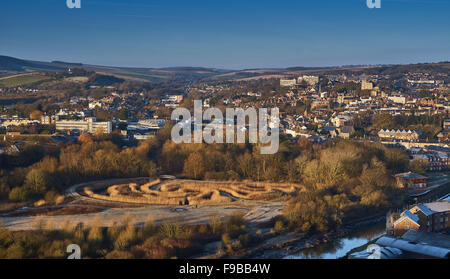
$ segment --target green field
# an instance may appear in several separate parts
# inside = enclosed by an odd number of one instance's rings
[[[121,73],[117,73],[121,76],[135,78],[141,79],[149,81],[158,81],[170,79],[168,78],[171,76],[167,75],[149,74],[134,72],[119,72]]]
[[[9,77],[1,78],[0,81],[0,86],[11,87],[21,86],[49,79],[48,77],[42,75],[36,74],[28,74],[24,75],[18,75]]]
[[[78,83],[86,83],[89,79],[88,77],[78,76],[74,77],[71,77],[65,78],[66,81]]]

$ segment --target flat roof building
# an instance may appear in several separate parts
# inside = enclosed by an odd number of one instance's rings
[[[283,87],[289,87],[293,86],[297,84],[297,80],[295,78],[293,79],[281,79],[280,82],[280,86]]]
[[[100,122],[96,122],[96,118],[92,117],[85,120],[62,120],[56,121],[56,130],[61,131],[69,131],[76,130],[88,132],[93,133],[100,131],[104,133],[108,134],[112,132],[112,121]]]

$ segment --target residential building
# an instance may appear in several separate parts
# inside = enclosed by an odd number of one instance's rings
[[[36,124],[40,122],[36,120],[25,119],[17,118],[11,118],[13,119],[8,119],[4,121],[1,125],[3,127],[7,128],[10,126],[27,126],[31,124]]]
[[[408,140],[418,140],[422,133],[420,131],[414,130],[399,130],[391,129],[393,130],[385,129],[387,130],[383,129],[379,131],[378,136],[382,139],[387,139]]]
[[[345,104],[347,105],[358,100],[359,100],[359,98],[350,96],[340,95],[337,98],[337,102],[340,104]]]
[[[349,115],[339,115],[337,116],[332,118],[331,121],[332,122],[334,126],[339,127],[348,126],[352,125],[353,121],[353,117]]]
[[[450,119],[445,119],[443,125],[444,130],[449,131],[450,131]]]
[[[406,172],[408,173],[403,173],[395,175],[396,180],[398,185],[402,187],[403,188],[426,188],[427,186],[427,177],[426,177],[422,175],[410,172]]]
[[[373,89],[373,85],[372,83],[365,80],[362,80],[361,85],[361,90],[371,90]]]
[[[0,147],[0,154],[2,154],[7,153],[5,154],[19,153],[20,151],[16,145],[13,144],[8,147]]]
[[[42,115],[41,120],[41,124],[44,125],[50,125],[55,123],[55,118],[51,116],[46,115]]]
[[[91,109],[94,109],[98,107],[98,108],[102,108],[103,106],[103,102],[99,101],[93,101],[95,102],[90,102],[88,106],[90,110]]]
[[[344,139],[350,139],[351,135],[355,132],[355,130],[353,126],[343,126],[338,128],[339,133],[339,137],[343,138]]]
[[[389,96],[388,99],[394,103],[401,104],[406,104],[407,100],[408,99],[404,96]]]
[[[390,223],[388,227],[388,232],[394,235],[402,235],[410,229],[429,232],[439,232],[448,230],[450,227],[450,202],[446,201],[439,201],[435,202],[417,205],[401,213],[400,218]]]
[[[291,87],[297,84],[297,80],[295,78],[293,79],[280,79],[280,86],[285,87]]]
[[[312,76],[304,75],[303,77],[299,78],[299,84],[301,81],[305,81],[308,85],[313,86],[317,85],[319,82],[319,77],[317,76]]]

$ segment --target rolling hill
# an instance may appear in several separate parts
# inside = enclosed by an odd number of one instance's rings
[[[5,76],[31,72],[40,71],[58,71],[76,68],[82,68],[89,71],[94,71],[100,74],[112,75],[118,78],[129,80],[148,82],[156,81],[161,81],[173,79],[184,79],[189,80],[200,79],[217,75],[229,72],[230,71],[217,69],[197,67],[189,67],[153,68],[114,67],[93,65],[78,63],[73,63],[60,61],[44,62],[26,60],[5,56],[0,56],[0,76]]]
[[[3,72],[7,73],[9,72],[13,74],[20,73],[35,71],[50,71],[67,70],[67,67],[66,67],[52,63],[41,62],[24,60],[6,56],[0,56],[0,73]]]
[[[99,74],[114,76],[119,79],[146,82],[162,82],[172,80],[177,80],[189,82],[199,80],[213,81],[232,80],[245,80],[271,78],[279,78],[285,76],[296,76],[304,74],[319,74],[327,72],[362,72],[374,74],[381,73],[387,73],[392,74],[418,70],[423,71],[441,71],[448,72],[450,62],[416,64],[406,65],[364,65],[329,67],[292,67],[288,68],[229,70],[201,67],[178,67],[156,68],[120,67],[92,65],[59,61],[45,62],[26,60],[0,55],[0,77],[20,74],[32,72],[53,71],[58,71],[76,68],[81,68],[88,71],[93,71]]]

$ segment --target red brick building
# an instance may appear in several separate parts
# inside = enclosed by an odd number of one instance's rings
[[[396,180],[398,185],[402,187],[403,188],[426,188],[427,186],[427,177],[426,177],[422,175],[410,172],[406,172],[408,173],[402,173],[395,175]]]
[[[447,230],[450,228],[450,202],[446,201],[440,201],[438,202],[428,203],[415,206],[412,208],[403,212],[400,216],[392,225],[391,229],[395,235],[402,235],[409,230],[416,230],[430,232],[439,232]]]

